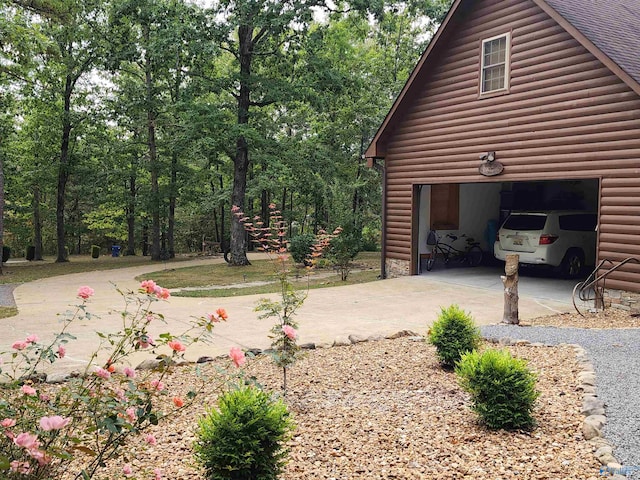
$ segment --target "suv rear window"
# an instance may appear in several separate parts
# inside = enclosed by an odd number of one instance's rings
[[[573,214],[569,215],[561,215],[559,218],[559,226],[562,230],[585,231],[594,231],[597,223],[597,216],[594,214]]]
[[[547,219],[547,215],[510,215],[501,228],[512,230],[525,231],[530,230],[541,230],[543,229]]]

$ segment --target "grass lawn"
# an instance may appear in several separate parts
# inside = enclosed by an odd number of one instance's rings
[[[152,262],[149,256],[124,256],[118,257],[104,256],[94,259],[87,255],[70,255],[69,262],[61,263],[56,263],[54,257],[47,257],[42,261],[10,262],[3,264],[0,279],[0,284],[16,284],[28,282],[43,278],[62,275],[92,271],[117,269],[144,265],[148,265]],[[194,257],[181,255],[166,262],[171,264],[193,259]],[[165,262],[155,262],[162,266]]]
[[[274,267],[271,261],[267,260],[252,261],[252,265],[243,267],[232,267],[224,264],[179,268],[154,272],[137,277],[138,281],[151,278],[163,287],[172,289],[187,288],[197,288],[197,290],[185,290],[173,293],[174,296],[193,297],[223,297],[243,295],[274,293],[279,291],[279,284],[275,283]],[[361,252],[354,261],[353,269],[350,273],[347,280],[343,282],[337,272],[330,268],[321,268],[308,271],[304,267],[293,266],[291,274],[291,281],[302,288],[319,288],[369,282],[377,279],[380,273],[380,252]]]

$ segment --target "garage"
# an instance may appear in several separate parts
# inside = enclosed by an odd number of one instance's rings
[[[514,0],[507,3],[478,0],[456,0],[411,74],[365,152],[369,166],[377,165],[383,171],[382,246],[382,277],[420,274],[420,257],[427,252],[426,237],[430,229],[474,236],[484,251],[490,253],[492,233],[510,212],[556,209],[591,211],[597,214],[597,253],[591,253],[585,263],[608,261],[620,267],[597,286],[612,298],[628,298],[630,302],[640,302],[640,263],[623,263],[630,257],[640,258],[640,57],[627,54],[640,49],[637,29],[621,30],[618,17],[609,15],[601,2],[566,2],[559,0]],[[513,238],[512,246],[525,245],[526,238]]]
[[[599,179],[572,179],[565,180],[422,185],[417,188],[419,225],[417,252],[418,273],[426,273],[425,262],[432,254],[434,246],[428,245],[428,231],[435,230],[441,239],[459,249],[465,250],[467,237],[471,237],[479,244],[484,253],[483,265],[495,265],[493,245],[498,229],[512,212],[546,212],[553,211],[594,213],[598,211]],[[595,239],[597,234],[593,233],[593,248],[581,248],[583,264],[590,268],[580,268],[582,276],[588,274],[596,262]],[[558,276],[559,268],[553,269],[540,269],[552,276]],[[436,263],[445,263],[440,254],[436,259]],[[558,241],[558,248],[569,250],[568,246],[559,245]],[[459,240],[453,241],[448,234],[456,236]]]

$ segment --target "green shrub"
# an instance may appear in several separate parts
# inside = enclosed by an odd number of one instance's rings
[[[526,361],[522,359],[513,358],[507,350],[501,350],[489,349],[481,354],[476,351],[464,354],[458,363],[456,370],[461,386],[472,395],[473,410],[478,413],[483,424],[492,429],[530,429],[536,424],[532,415],[532,411],[536,400],[539,394],[535,389],[536,375],[527,368]]]
[[[100,246],[96,245],[92,245],[91,248],[91,257],[95,259],[99,258],[100,254]]]
[[[310,258],[313,246],[316,240],[314,235],[310,234],[302,234],[292,238],[290,244],[290,252],[295,263],[306,263]]]
[[[328,258],[338,270],[341,275],[341,280],[346,281],[351,269],[351,263],[360,250],[360,234],[350,227],[344,229],[341,233],[332,239],[327,254]]]
[[[452,305],[447,308],[442,308],[438,318],[431,327],[428,333],[428,341],[436,347],[438,357],[442,365],[448,368],[453,368],[463,353],[471,351],[478,347],[480,340],[480,333],[469,313],[465,312],[456,305]]]
[[[210,409],[204,417],[199,420],[199,427],[196,433],[198,438],[194,447],[197,459],[204,466],[207,480],[276,480],[286,461],[288,450],[284,445],[289,438],[293,427],[286,405],[280,400],[274,400],[266,393],[254,386],[246,386],[222,395],[218,402],[218,409]]]

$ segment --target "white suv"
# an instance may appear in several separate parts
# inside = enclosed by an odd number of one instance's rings
[[[507,254],[518,254],[520,264],[538,264],[559,267],[561,273],[566,277],[573,278],[579,276],[585,264],[593,265],[595,261],[597,214],[578,211],[544,211],[534,212],[514,212],[508,217],[499,230],[497,239],[494,245],[494,254],[496,258],[504,261]]]

